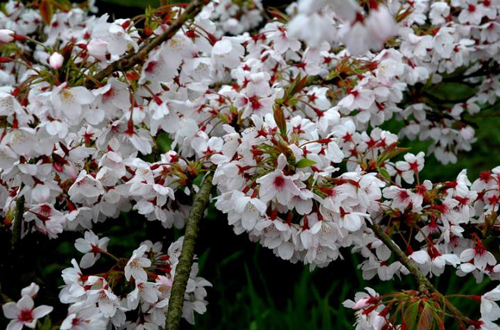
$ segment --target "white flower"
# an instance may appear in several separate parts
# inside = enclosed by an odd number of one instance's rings
[[[488,292],[481,296],[481,301],[480,310],[482,319],[490,321],[495,321],[500,318],[500,308],[496,302],[500,300],[500,286],[497,286],[496,288]]]
[[[96,179],[92,176],[87,174],[88,173],[84,170],[80,172],[80,173],[74,183],[70,188],[68,192],[72,200],[79,200],[83,198],[94,198],[104,193],[104,189],[100,181]]]
[[[93,102],[93,95],[86,88],[82,86],[72,87],[68,87],[66,83],[64,83],[54,88],[51,94],[51,100],[55,110],[58,114],[62,113],[67,116],[70,120],[74,120],[79,119],[83,112],[83,109]]]
[[[396,162],[396,169],[402,172],[401,176],[408,184],[413,184],[414,180],[414,175],[418,175],[419,172],[423,169],[424,165],[424,156],[425,156],[424,152],[420,152],[416,155],[409,153],[404,156],[405,161],[400,161]]]
[[[129,260],[124,270],[126,279],[130,280],[131,277],[136,280],[140,280],[146,283],[148,277],[146,271],[143,269],[151,266],[151,260],[143,257],[144,254],[148,248],[147,245],[144,244],[134,251],[132,256]]]
[[[278,168],[274,171],[267,174],[257,179],[257,183],[260,184],[259,195],[263,202],[271,201],[272,199],[277,198],[278,202],[286,206],[289,203],[293,196],[299,195],[300,191],[294,182],[294,178],[284,174],[282,170],[286,164],[286,158],[282,153],[278,158]]]
[[[107,326],[107,321],[97,307],[90,305],[86,305],[82,302],[71,305],[68,310],[68,316],[65,318],[60,327],[61,330],[105,330]]]
[[[38,320],[43,317],[50,313],[53,309],[53,307],[42,305],[34,308],[34,302],[30,295],[23,295],[21,299],[17,303],[13,302],[9,302],[2,305],[3,312],[6,318],[11,319],[10,323],[7,326],[6,330],[21,330],[25,326],[34,329]]]
[[[84,233],[84,239],[78,238],[75,242],[75,247],[80,253],[85,253],[80,262],[80,267],[85,269],[90,267],[94,265],[96,261],[100,258],[100,253],[107,250],[107,245],[110,239],[106,237],[99,239],[92,231],[88,231]]]

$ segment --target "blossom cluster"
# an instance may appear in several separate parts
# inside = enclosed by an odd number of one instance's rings
[[[86,231],[84,239],[80,238],[75,242],[75,246],[80,252],[85,253],[79,264],[73,259],[71,268],[63,269],[62,276],[65,284],[59,295],[61,302],[69,305],[67,318],[62,322],[61,329],[77,329],[84,324],[85,329],[106,329],[109,322],[118,328],[129,329],[158,329],[164,326],[166,321],[165,316],[169,303],[170,294],[183,241],[182,237],[169,246],[167,253],[163,253],[163,245],[159,242],[145,241],[135,250],[129,259],[116,259],[116,264],[103,275],[85,275],[80,268],[89,268],[99,259],[101,254],[110,254],[107,250],[108,237],[99,239],[92,231]],[[188,282],[182,316],[190,323],[194,324],[194,312],[205,313],[207,304],[205,286],[212,286],[207,280],[197,276],[198,264],[194,262]],[[126,292],[116,293],[112,290],[124,281],[128,282],[130,289]],[[125,315],[131,311],[136,311],[134,319]]]
[[[165,315],[168,308],[171,289],[184,237],[171,244],[166,254],[164,253],[162,244],[145,241],[135,250],[130,258],[118,258],[107,251],[108,237],[100,238],[91,231],[86,231],[83,239],[79,238],[75,243],[76,249],[84,254],[79,264],[74,258],[71,262],[73,266],[62,270],[62,277],[64,284],[59,295],[60,302],[70,304],[67,316],[60,325],[60,330],[106,330],[110,324],[119,329],[161,329],[166,323]],[[37,320],[50,313],[53,308],[49,306],[41,306],[34,308],[33,298],[38,294],[39,286],[32,282],[32,285],[22,290],[22,299],[16,303],[10,302],[2,306],[6,317],[12,320],[6,329],[11,330],[20,329],[24,326],[35,328]],[[212,285],[203,278],[197,276],[199,264],[193,263],[185,294],[182,315],[189,323],[194,324],[194,313],[205,313],[207,304],[205,287]],[[82,270],[93,266],[103,253],[111,257],[117,262],[106,273],[86,274]]]
[[[39,233],[55,240],[65,231],[86,231],[74,246],[85,256],[62,273],[65,285],[60,295],[61,302],[72,306],[60,329],[75,329],[82,319],[88,329],[106,328],[110,322],[118,329],[162,328],[182,240],[174,243],[164,255],[160,245],[149,242],[140,245],[129,259],[116,258],[107,251],[108,238],[98,238],[91,230],[99,223],[133,209],[150,221],[158,221],[166,228],[182,228],[192,206],[189,200],[198,190],[196,183],[206,172],[214,172],[215,207],[226,215],[236,234],[245,233],[283,259],[324,268],[349,248],[363,257],[360,267],[364,277],[388,280],[411,272],[373,230],[374,224],[385,229],[413,263],[428,277],[441,275],[448,264],[460,276],[500,279],[500,267],[484,241],[496,230],[500,199],[500,171],[498,167],[470,183],[465,170],[452,182],[434,183],[419,177],[425,162],[425,153],[411,153],[399,146],[399,137],[433,141],[428,151],[443,163],[456,162],[458,151],[470,150],[476,134],[469,120],[499,101],[498,0],[407,1],[301,0],[264,24],[260,1],[221,1],[207,4],[197,16],[129,68],[121,67],[98,80],[99,73],[123,58],[128,60],[172,26],[171,21],[181,16],[182,6],[146,12],[144,29],[132,19],[111,20],[109,15],[93,16],[85,9],[69,4],[58,8],[50,18],[36,6],[10,0],[0,14],[1,67],[0,76],[0,211],[6,227],[20,226],[23,240]],[[370,295],[345,304],[358,310],[358,329],[381,329],[391,322],[390,306],[369,289]],[[198,277],[194,266],[185,296],[184,317],[193,323],[193,312],[204,313],[207,281]],[[20,303],[3,308],[14,329],[30,325],[49,311],[32,309],[34,303],[23,295]],[[481,296],[482,321],[465,320],[473,327],[491,330],[500,313],[494,292]],[[83,275],[82,270],[93,266],[103,253],[117,260],[115,267],[103,275]],[[458,86],[468,86],[474,93],[461,99],[443,97],[439,92]],[[404,123],[399,136],[379,127],[393,118]],[[113,291],[114,285],[130,282],[129,291],[118,294]],[[396,299],[410,299],[415,295],[407,291]]]

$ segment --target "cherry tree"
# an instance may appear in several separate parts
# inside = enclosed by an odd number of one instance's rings
[[[342,305],[355,311],[355,329],[443,329],[450,323],[461,329],[500,329],[500,286],[480,295],[444,295],[428,280],[450,270],[461,276],[473,276],[477,282],[500,279],[500,271],[490,239],[499,232],[500,166],[470,180],[465,169],[451,182],[432,182],[420,175],[427,157],[434,157],[443,164],[455,163],[462,152],[471,150],[476,139],[471,117],[493,114],[500,98],[500,1],[496,0],[327,0],[300,0],[281,11],[264,8],[260,1],[194,0],[187,4],[167,4],[134,18],[113,20],[107,14],[96,16],[93,1],[77,5],[65,0],[8,1],[0,12],[1,69],[0,74],[0,227],[9,270],[19,271],[16,261],[28,240],[59,240],[66,231],[80,233],[73,245],[79,253],[61,273],[63,285],[54,303],[37,294],[42,284],[36,274],[26,274],[32,284],[14,298],[0,292],[7,329],[178,329],[182,318],[194,324],[195,314],[206,313],[208,301],[206,287],[213,285],[200,275],[194,251],[199,225],[210,202],[225,215],[236,235],[247,234],[250,240],[272,250],[278,258],[315,267],[326,267],[348,253],[358,253],[362,259],[359,269],[365,279],[397,280],[403,276],[414,277],[417,289],[378,293],[369,287]],[[148,221],[161,223],[165,230],[184,227],[184,236],[167,246],[159,242],[144,241],[129,255],[117,255],[107,244],[119,237],[95,235],[93,226],[134,210]],[[459,81],[472,92],[455,99],[442,99],[435,91]],[[452,305],[451,297],[468,300],[478,308],[481,318],[475,320]],[[399,142],[400,137],[430,141],[428,152],[414,153]],[[403,123],[400,132],[385,131],[383,124],[393,119]],[[93,269],[100,258],[110,267],[104,272]],[[65,306],[66,316],[58,319],[50,313]],[[167,140],[169,147],[165,153],[158,146]]]

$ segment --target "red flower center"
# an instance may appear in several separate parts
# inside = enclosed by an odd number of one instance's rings
[[[18,318],[20,322],[27,323],[31,322],[33,319],[32,310],[22,310]]]
[[[50,205],[45,204],[40,207],[40,212],[41,214],[46,216],[50,216],[51,214],[52,209],[51,209]]]
[[[401,201],[405,201],[406,200],[410,197],[406,190],[400,190],[398,194],[398,198],[399,197]]]
[[[284,187],[285,183],[285,179],[281,176],[276,176],[273,183],[276,188],[281,189]]]

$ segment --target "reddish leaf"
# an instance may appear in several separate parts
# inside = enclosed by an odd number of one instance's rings
[[[39,11],[43,21],[46,25],[50,25],[53,15],[53,8],[52,4],[50,0],[42,0],[39,7]]]
[[[420,317],[418,323],[417,330],[430,330],[434,329],[434,319],[432,310],[430,306],[426,303],[424,303],[424,307],[421,313],[420,312]]]

